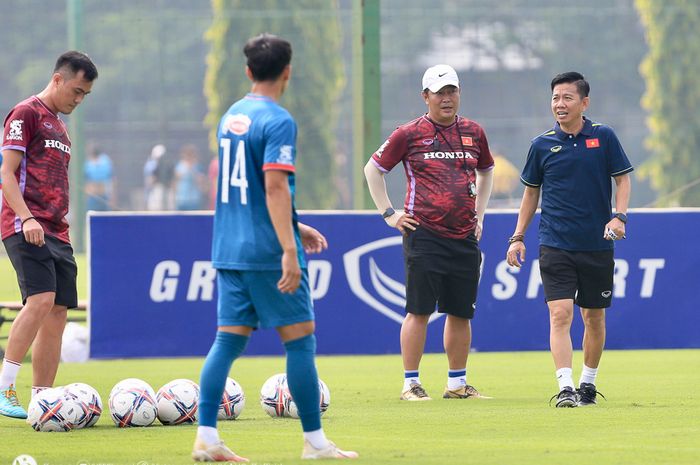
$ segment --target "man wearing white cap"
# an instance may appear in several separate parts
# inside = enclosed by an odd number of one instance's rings
[[[459,78],[452,66],[441,64],[427,69],[422,78],[422,96],[428,108],[427,113],[397,128],[371,157],[364,169],[372,198],[387,224],[402,232],[406,278],[406,316],[402,325],[400,338],[404,370],[404,385],[400,399],[410,401],[430,400],[419,379],[419,366],[425,343],[429,318],[434,311],[447,314],[443,338],[449,366],[448,379],[443,398],[452,399],[482,397],[476,389],[467,383],[466,368],[471,339],[470,321],[474,314],[480,270],[481,254],[478,243],[482,234],[484,214],[491,193],[494,163],[484,130],[476,123],[457,114],[460,102]],[[388,197],[383,176],[399,163],[403,163],[407,179],[407,192],[403,211],[394,210]]]

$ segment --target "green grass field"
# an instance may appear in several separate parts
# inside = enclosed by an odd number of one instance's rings
[[[20,294],[15,273],[9,260],[5,254],[4,248],[0,247],[0,301],[20,300]],[[81,254],[75,256],[78,267],[78,292],[81,299],[87,298],[87,273],[86,256]]]
[[[583,465],[700,464],[700,350],[676,350],[672,351],[608,351],[604,356],[598,386],[609,399],[592,408],[554,409],[546,403],[556,389],[551,359],[547,352],[495,353],[474,353],[469,360],[469,381],[494,400],[440,400],[446,377],[446,363],[443,355],[427,354],[421,366],[421,379],[434,401],[422,403],[408,403],[397,400],[403,379],[399,356],[318,357],[319,374],[331,389],[331,407],[324,417],[324,430],[342,447],[359,451],[361,464]],[[176,377],[197,380],[203,359],[151,359],[104,361],[61,365],[56,385],[85,382],[99,390],[106,408],[96,427],[65,433],[36,433],[23,421],[0,417],[0,464],[10,464],[19,454],[31,454],[39,464],[133,464],[146,465],[187,464],[196,429],[192,426],[165,427],[158,425],[136,429],[116,429],[106,407],[109,390],[119,380],[130,377],[143,378],[156,389]],[[264,415],[258,400],[260,386],[272,374],[285,371],[283,358],[244,357],[235,364],[232,374],[247,392],[247,405],[239,421],[221,423],[222,437],[234,450],[258,464],[298,464],[302,444],[298,420],[274,420]],[[8,260],[0,258],[0,300],[19,300],[16,281]],[[24,364],[18,382],[20,400],[27,406],[31,381],[31,365]],[[79,276],[79,296],[86,298],[85,273]],[[581,353],[575,355],[575,377],[581,364]],[[80,270],[86,270],[84,257],[78,256]],[[8,324],[0,332],[6,336]]]
[[[556,389],[549,353],[541,352],[509,353],[473,353],[470,363],[470,381],[485,393],[496,397],[491,400],[440,400],[446,374],[444,357],[435,353],[425,357],[420,375],[428,392],[437,398],[430,402],[412,403],[398,401],[402,375],[399,356],[318,357],[319,373],[331,390],[331,407],[324,417],[324,429],[340,446],[361,452],[360,464],[477,464],[481,465],[606,464],[699,464],[700,456],[700,401],[697,391],[700,380],[700,350],[677,350],[673,351],[610,351],[605,354],[598,385],[609,399],[592,408],[554,409],[546,403]],[[196,427],[189,426],[116,429],[106,411],[94,428],[66,433],[36,433],[22,421],[0,418],[0,463],[10,463],[19,454],[31,454],[39,464],[187,464]],[[264,414],[258,402],[259,389],[268,376],[284,370],[284,359],[251,357],[239,360],[231,373],[245,388],[248,402],[239,421],[221,423],[222,436],[233,449],[257,464],[298,464],[301,450],[300,428],[297,420],[273,420]],[[57,384],[81,381],[97,387],[105,402],[112,385],[126,377],[140,377],[157,389],[171,379],[182,377],[197,380],[203,359],[161,359],[105,361],[61,365]],[[31,369],[25,365],[19,379],[20,399],[27,403]],[[576,353],[576,366],[580,365],[581,353]]]

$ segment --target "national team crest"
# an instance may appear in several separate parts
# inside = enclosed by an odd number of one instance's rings
[[[590,149],[591,148],[599,148],[600,146],[599,139],[597,138],[593,138],[595,139],[586,139],[586,147]]]

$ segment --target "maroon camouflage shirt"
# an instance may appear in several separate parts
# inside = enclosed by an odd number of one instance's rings
[[[458,116],[456,122],[449,126],[440,126],[425,115],[398,127],[371,157],[375,164],[382,172],[389,172],[398,162],[403,162],[407,180],[407,189],[404,206],[405,212],[413,214],[420,224],[442,236],[452,238],[466,238],[476,227],[475,194],[476,170],[484,171],[494,168],[494,161],[490,152],[485,132],[476,122]]]
[[[16,105],[5,119],[1,150],[15,150],[23,152],[24,156],[15,175],[25,202],[31,213],[44,228],[45,233],[65,242],[70,242],[66,217],[69,203],[68,168],[70,160],[71,143],[65,126],[57,114],[53,113],[38,97],[33,96]],[[0,224],[2,239],[22,231],[21,220],[3,199],[3,203]]]

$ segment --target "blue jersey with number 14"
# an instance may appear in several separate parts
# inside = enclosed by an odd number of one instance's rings
[[[289,172],[289,185],[292,198],[292,210],[295,236],[301,268],[305,266],[294,204],[295,183],[294,178],[296,151],[295,146],[297,130],[296,124],[288,111],[269,98],[250,94],[233,105],[221,119],[218,130],[219,161],[218,193],[214,223],[212,261],[214,268],[240,270],[280,270],[282,251],[267,209],[264,176],[264,170],[280,170]]]

